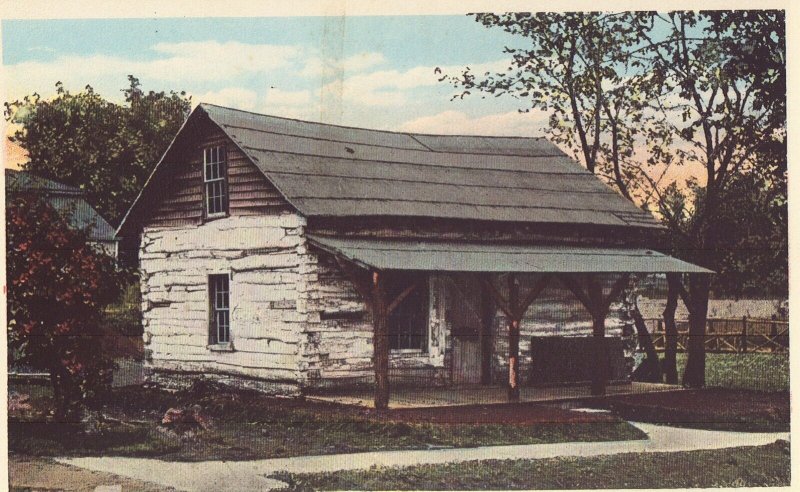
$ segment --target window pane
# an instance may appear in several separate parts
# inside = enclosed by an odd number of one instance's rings
[[[226,165],[225,160],[226,156],[224,146],[217,146],[207,148],[203,150],[203,177],[206,184],[204,190],[205,195],[206,211],[208,215],[218,214],[226,212],[228,207],[226,179]]]
[[[230,341],[230,320],[229,303],[230,305],[229,280],[228,275],[211,275],[209,278],[209,291],[211,302],[211,327],[210,325],[212,343],[226,343]]]
[[[390,297],[396,296],[414,282],[420,282],[417,286],[395,309],[389,316],[388,322],[389,326],[389,345],[391,349],[427,349],[428,329],[429,294],[427,283],[424,279],[409,278],[388,287]]]

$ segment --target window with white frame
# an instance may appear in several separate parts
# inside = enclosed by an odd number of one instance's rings
[[[203,154],[203,171],[204,181],[205,211],[207,217],[222,216],[227,214],[228,210],[226,155],[226,150],[224,146],[205,147]]]
[[[209,275],[210,324],[210,341],[212,345],[230,344],[230,283],[228,274],[220,274],[218,275]]]

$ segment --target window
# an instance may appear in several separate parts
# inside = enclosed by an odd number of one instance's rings
[[[203,149],[203,169],[204,183],[205,205],[206,216],[210,217],[226,215],[228,210],[227,184],[226,151],[224,146],[216,146]]]
[[[210,342],[212,345],[219,344],[230,344],[230,300],[229,277],[228,273],[220,275],[209,275],[209,282],[210,318]]]
[[[387,290],[388,298],[393,299],[415,281],[419,282],[417,286],[390,314],[388,319],[389,347],[393,350],[414,350],[427,351],[428,341],[429,292],[427,279],[413,278],[409,277],[393,283]]]

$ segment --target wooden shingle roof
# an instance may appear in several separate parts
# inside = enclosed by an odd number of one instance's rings
[[[542,138],[433,135],[370,130],[294,120],[252,113],[202,103],[200,108],[242,149],[293,206],[305,216],[401,216],[469,219],[491,221],[591,224],[643,227],[660,227],[650,214],[639,209],[610,188],[547,140]]]
[[[587,273],[714,273],[709,270],[650,249],[577,245],[508,244],[474,243],[460,241],[402,240],[328,237],[309,234],[308,239],[319,248],[368,269],[467,272]]]
[[[261,171],[290,204],[306,217],[409,217],[490,221],[652,228],[662,227],[650,214],[636,207],[544,138],[433,135],[372,130],[296,120],[259,114],[202,103],[194,111],[188,120],[206,117],[220,128]],[[142,193],[128,214],[141,205]]]

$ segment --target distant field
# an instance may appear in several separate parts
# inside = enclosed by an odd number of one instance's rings
[[[763,391],[789,391],[789,354],[733,353],[706,353],[706,385],[710,387],[721,387],[735,389],[745,389]],[[682,374],[686,364],[687,355],[683,353],[677,354],[678,374]]]

